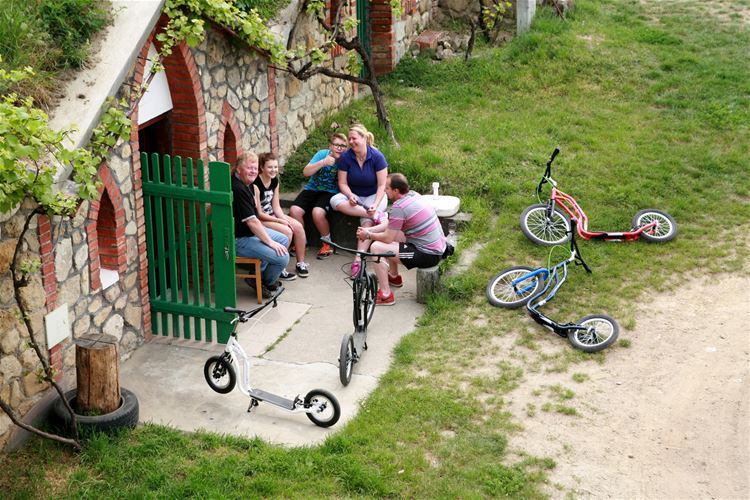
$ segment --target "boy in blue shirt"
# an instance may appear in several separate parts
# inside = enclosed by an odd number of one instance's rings
[[[303,175],[310,178],[308,182],[294,201],[290,209],[290,216],[303,224],[303,218],[306,212],[311,212],[313,222],[322,237],[330,237],[330,226],[327,220],[327,213],[330,208],[329,202],[332,196],[339,192],[338,181],[338,172],[336,161],[348,146],[346,135],[337,132],[330,137],[329,149],[323,149],[317,152],[303,170]],[[333,251],[329,245],[323,243],[318,253],[317,259],[324,259],[332,255]]]

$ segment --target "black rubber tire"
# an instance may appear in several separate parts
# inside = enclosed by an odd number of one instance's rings
[[[619,335],[619,326],[616,320],[609,316],[604,314],[584,316],[577,324],[584,326],[590,326],[587,324],[596,323],[607,325],[606,332],[601,328],[594,328],[593,332],[589,331],[585,332],[581,331],[572,332],[568,334],[568,339],[574,347],[585,352],[591,353],[601,351],[614,343]],[[608,334],[608,337],[600,337],[600,334]]]
[[[649,242],[663,243],[673,240],[677,234],[677,224],[670,215],[663,211],[655,209],[646,209],[637,212],[632,221],[632,227],[636,229],[654,220],[658,221],[655,233],[652,234],[645,231],[641,233],[640,237]]]
[[[326,428],[334,425],[339,419],[341,415],[340,405],[334,395],[329,392],[322,389],[313,389],[307,393],[304,399],[304,404],[306,408],[316,402],[321,402],[327,404],[323,411],[331,414],[324,418],[318,418],[322,415],[315,413],[306,413],[307,417],[317,426]]]
[[[373,317],[376,303],[378,284],[377,276],[372,272],[367,272],[367,286],[365,296],[365,328],[367,328]]]
[[[354,357],[354,349],[353,336],[350,334],[346,334],[342,339],[339,358],[339,374],[341,383],[346,386],[350,383],[353,371]]]
[[[224,355],[217,355],[209,358],[204,365],[204,376],[210,388],[216,392],[222,394],[226,394],[230,392],[234,389],[236,382],[236,373],[231,363],[226,359]],[[226,377],[225,381],[221,380]]]
[[[121,387],[121,393],[122,403],[119,408],[112,412],[103,415],[89,416],[76,414],[76,420],[79,430],[86,431],[94,431],[102,433],[111,433],[124,428],[135,428],[139,420],[139,404],[136,396],[133,392]],[[70,430],[71,417],[62,399],[58,398],[53,405],[53,413],[55,422],[63,432]],[[75,411],[75,402],[77,395],[77,388],[65,392],[65,398]]]
[[[493,306],[511,309],[517,308],[525,304],[532,297],[537,293],[542,284],[542,280],[539,275],[534,276],[532,289],[531,289],[519,296],[512,287],[510,283],[514,280],[534,270],[525,266],[514,266],[499,273],[490,280],[486,288],[486,295],[488,300]]]
[[[550,246],[567,242],[570,238],[570,232],[571,224],[570,219],[567,214],[555,208],[553,214],[552,221],[548,220],[546,214],[547,208],[547,204],[536,204],[528,207],[523,211],[520,217],[520,223],[522,231],[526,237],[536,244]]]

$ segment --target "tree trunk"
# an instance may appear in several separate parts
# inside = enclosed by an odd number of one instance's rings
[[[38,206],[26,216],[23,227],[16,243],[13,259],[10,268],[13,284],[15,300],[29,336],[29,343],[40,361],[44,374],[44,379],[52,385],[71,415],[71,431],[74,439],[69,439],[59,435],[45,432],[31,425],[25,424],[12,408],[0,397],[0,407],[8,416],[14,424],[27,431],[59,442],[72,445],[76,450],[82,449],[79,440],[75,414],[65,398],[63,390],[55,380],[51,367],[36,339],[29,315],[21,298],[21,290],[28,285],[28,276],[24,273],[19,271],[19,263],[22,245],[33,218],[45,213],[42,207]]]
[[[471,56],[475,44],[477,27],[477,23],[470,19],[469,21],[471,30],[471,32],[466,51],[464,59],[465,63]],[[481,18],[481,12],[480,15]]]
[[[400,146],[397,140],[387,113],[383,96],[376,78],[373,76],[369,81],[368,86],[370,87],[374,101],[375,101],[378,120],[380,125],[384,127],[391,142],[398,149]]]
[[[117,341],[114,336],[105,334],[91,334],[83,336],[76,340],[77,396],[77,413],[82,414],[93,412],[105,414],[115,411],[121,405],[121,398],[119,382],[119,367],[117,349]]]

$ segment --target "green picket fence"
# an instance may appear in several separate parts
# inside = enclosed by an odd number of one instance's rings
[[[141,153],[141,160],[148,266],[149,295],[151,310],[152,334],[160,336],[170,336],[199,341],[227,343],[232,328],[230,322],[233,315],[222,311],[227,306],[236,306],[235,255],[230,169],[228,164],[221,162],[209,162],[207,186],[203,160],[196,161],[163,155]]]

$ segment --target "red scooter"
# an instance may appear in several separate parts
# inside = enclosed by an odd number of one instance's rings
[[[673,218],[665,212],[657,209],[647,209],[637,212],[632,221],[632,230],[624,232],[612,232],[592,231],[588,230],[588,218],[583,210],[573,197],[558,189],[556,181],[551,177],[551,165],[560,150],[556,147],[546,165],[546,170],[536,190],[540,203],[527,207],[521,215],[520,222],[523,233],[532,241],[538,244],[549,246],[564,243],[570,239],[571,219],[577,221],[577,231],[582,239],[597,239],[609,241],[633,241],[641,238],[650,242],[666,242],[674,239],[677,233],[677,226]],[[549,182],[552,186],[550,198],[545,204],[541,202],[542,186]]]

